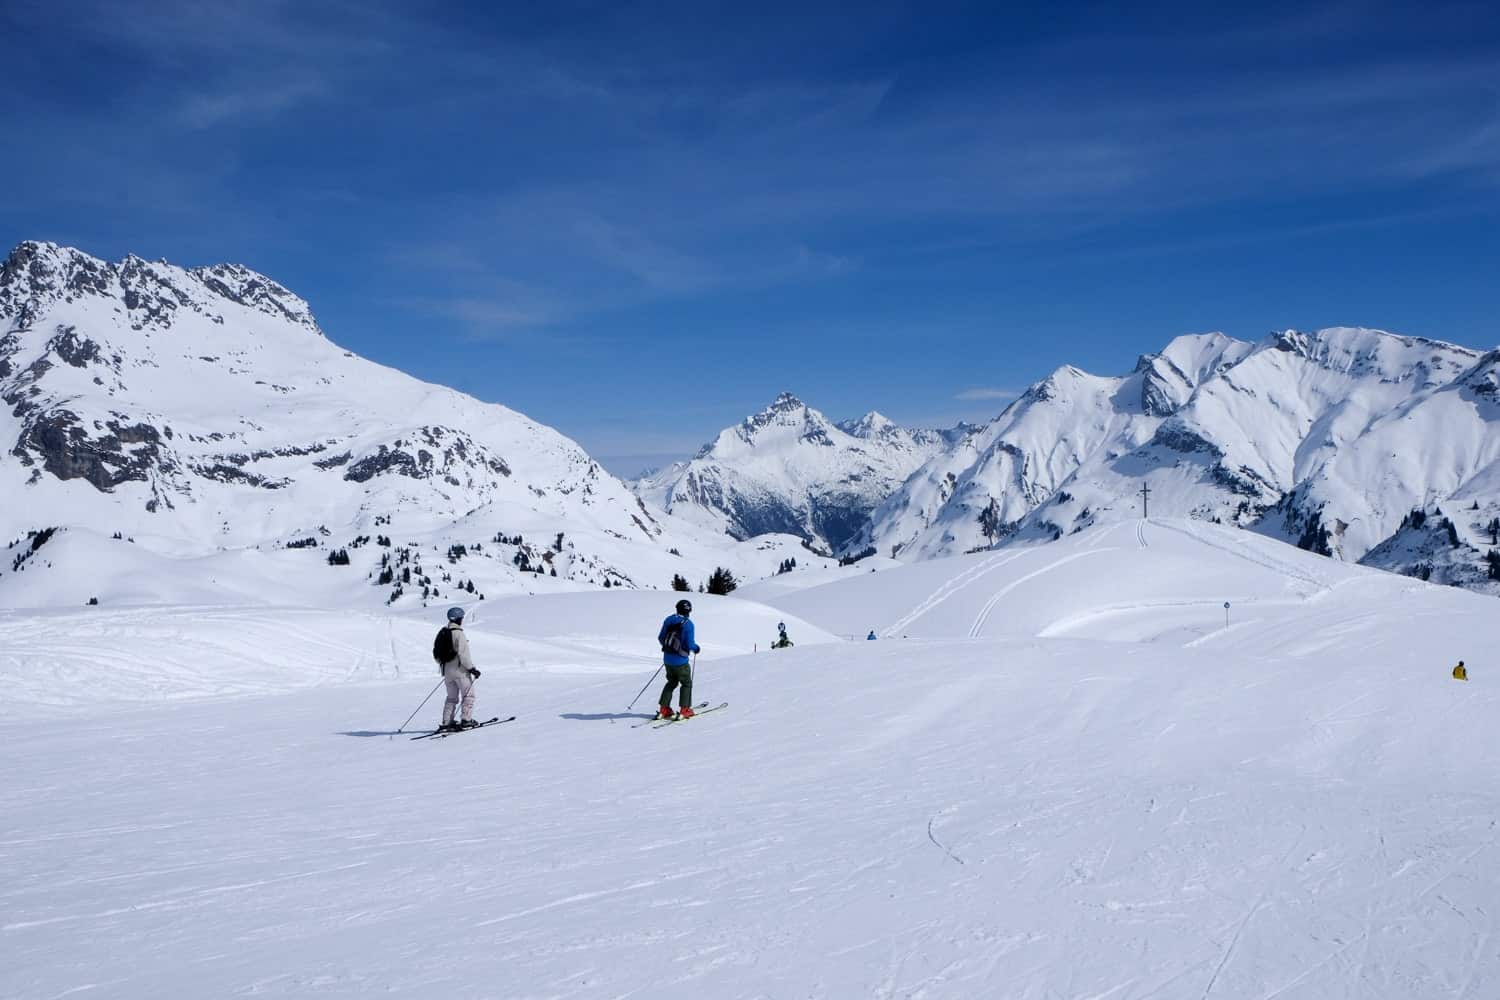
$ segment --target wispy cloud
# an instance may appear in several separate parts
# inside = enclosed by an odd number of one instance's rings
[[[609,267],[638,280],[650,288],[665,292],[688,292],[700,289],[714,282],[715,276],[712,264],[704,258],[679,251],[652,238],[642,231],[617,224],[598,216],[581,217],[573,226],[583,251]]]
[[[1021,393],[1012,389],[988,387],[977,387],[963,390],[955,394],[953,398],[962,401],[985,401],[1008,400],[1016,398]]]
[[[207,94],[194,94],[185,99],[178,112],[181,122],[195,129],[205,129],[228,122],[249,118],[268,118],[328,93],[328,88],[323,80],[307,79],[269,88],[256,84],[247,84],[243,89]]]
[[[399,297],[388,300],[392,305],[407,311],[454,321],[468,336],[479,339],[505,339],[555,325],[570,318],[572,313],[544,293],[517,283],[491,282],[492,288],[484,293],[455,294],[450,296]]]

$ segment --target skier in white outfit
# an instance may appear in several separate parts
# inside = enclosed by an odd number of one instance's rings
[[[475,726],[473,717],[474,683],[481,674],[474,664],[462,626],[464,609],[456,606],[447,611],[448,624],[440,632],[435,645],[435,658],[439,660],[447,692],[440,731],[454,731]]]

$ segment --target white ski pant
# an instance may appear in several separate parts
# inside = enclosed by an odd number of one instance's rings
[[[474,700],[473,679],[466,669],[461,666],[458,661],[452,661],[444,666],[443,676],[447,692],[442,718],[444,725],[454,721],[455,710],[461,703],[462,709],[461,719],[467,720],[472,718]]]

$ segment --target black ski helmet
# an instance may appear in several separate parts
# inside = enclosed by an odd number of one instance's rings
[[[690,601],[683,599],[677,602],[675,606],[676,612],[681,615],[689,615],[692,610],[692,605]]]

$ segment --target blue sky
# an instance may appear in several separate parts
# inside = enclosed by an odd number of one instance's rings
[[[5,184],[0,185],[0,241],[54,239],[115,260],[129,252],[185,264],[242,261],[303,294],[334,341],[374,359],[519,409],[573,436],[618,472],[632,473],[649,456],[682,455],[787,389],[837,418],[876,408],[905,423],[944,424],[994,415],[1014,392],[1063,362],[1115,374],[1178,334],[1215,329],[1252,339],[1274,328],[1357,324],[1493,347],[1500,290],[1500,17],[1489,4],[1248,4],[1240,14],[1201,4],[749,4],[581,4],[131,3],[5,0],[0,9]]]

